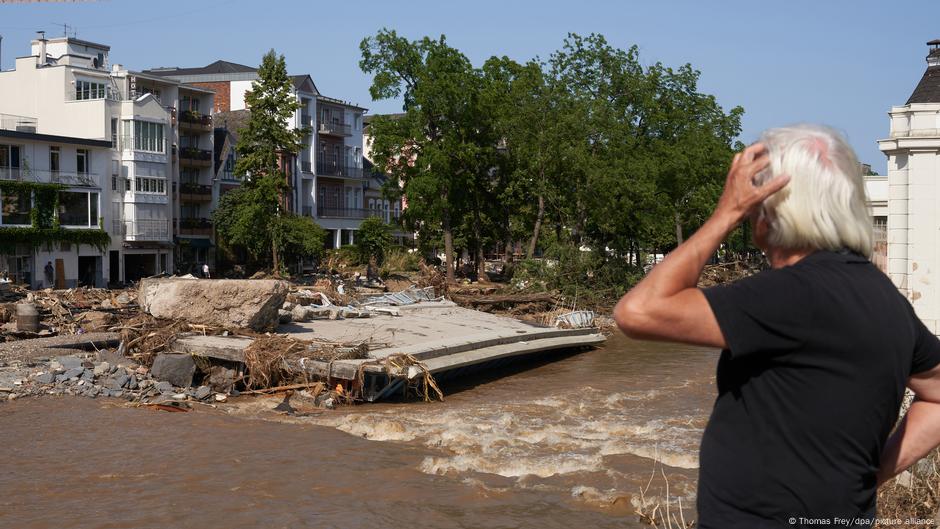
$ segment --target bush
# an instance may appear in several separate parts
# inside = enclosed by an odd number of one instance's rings
[[[415,272],[420,271],[420,257],[417,252],[410,252],[403,248],[393,248],[389,251],[379,272],[381,278],[387,278],[392,274],[398,272]]]
[[[355,235],[355,245],[358,251],[360,264],[366,264],[374,257],[377,265],[381,265],[392,244],[392,238],[391,229],[379,217],[370,217],[362,222],[358,230]]]
[[[546,253],[546,258],[520,261],[514,266],[511,283],[518,288],[529,290],[555,290],[583,306],[603,306],[614,302],[642,278],[642,269],[630,264],[624,259],[602,255],[600,252],[582,251],[577,247],[554,249]]]

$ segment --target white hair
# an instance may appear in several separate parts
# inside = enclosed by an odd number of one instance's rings
[[[758,140],[768,148],[770,166],[758,176],[758,180],[765,181],[776,175],[787,174],[791,180],[782,190],[764,201],[759,213],[769,222],[767,244],[777,248],[812,250],[837,250],[846,248],[867,257],[872,253],[873,239],[872,224],[860,165],[854,152],[841,134],[831,128],[817,125],[803,124],[766,130]]]

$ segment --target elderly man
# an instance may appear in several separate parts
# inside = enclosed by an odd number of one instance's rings
[[[759,142],[734,157],[719,204],[710,219],[688,240],[674,251],[618,303],[614,315],[621,330],[633,338],[675,341],[723,348],[717,367],[718,395],[701,443],[698,497],[699,527],[721,529],[834,525],[868,527],[874,522],[877,486],[916,461],[940,443],[940,342],[920,321],[889,279],[868,261],[873,241],[859,164],[843,137],[828,128],[804,125],[766,131]],[[764,251],[772,269],[731,284],[702,290],[695,287],[704,265],[731,231],[746,218],[752,225],[755,244]],[[906,385],[918,398],[892,435]]]

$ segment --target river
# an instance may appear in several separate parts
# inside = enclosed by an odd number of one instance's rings
[[[672,514],[681,500],[686,521],[693,519],[698,444],[714,398],[714,369],[718,351],[682,346],[635,342],[618,335],[596,350],[503,368],[498,377],[480,375],[445,385],[446,402],[372,404],[304,417],[277,417],[266,411],[278,402],[268,398],[250,401],[227,413],[200,407],[188,414],[124,408],[121,403],[77,398],[49,398],[21,400],[0,405],[0,527],[32,528],[301,527],[377,527],[413,525],[427,528],[592,527],[644,527],[633,511],[658,500],[665,508],[666,486]]]

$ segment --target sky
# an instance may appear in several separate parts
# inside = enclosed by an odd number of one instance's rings
[[[360,40],[386,26],[412,39],[443,34],[477,66],[493,55],[505,55],[519,61],[548,56],[561,47],[568,33],[602,33],[612,45],[623,48],[638,45],[641,63],[677,66],[688,63],[701,72],[699,91],[713,94],[726,109],[739,105],[745,109],[741,141],[753,142],[765,128],[799,122],[825,123],[843,132],[862,160],[884,175],[886,162],[875,141],[888,136],[890,107],[904,104],[926,68],[927,41],[940,37],[940,1],[914,0],[892,3],[864,0],[792,0],[781,2],[676,0],[636,1],[477,0],[469,2],[411,0],[407,2],[360,0],[356,2],[219,0],[112,0],[93,2],[24,3],[0,0],[0,68],[10,69],[16,56],[29,55],[29,42],[40,29],[50,36],[62,36],[64,23],[82,39],[111,45],[110,60],[136,70],[161,66],[197,67],[219,59],[256,66],[265,52],[272,48],[285,55],[290,74],[310,73],[322,94],[366,106],[372,114],[401,111],[400,100],[372,101],[368,89],[372,80],[358,68]]]

